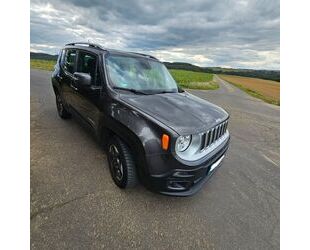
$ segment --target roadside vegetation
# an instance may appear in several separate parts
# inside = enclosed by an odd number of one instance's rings
[[[196,72],[184,70],[181,70],[171,69],[170,72],[178,84],[183,88],[194,89],[213,90],[218,88],[219,87],[217,83],[213,82],[213,74],[206,73],[200,72]],[[56,61],[52,60],[32,59],[30,61],[31,68],[35,68],[38,69],[52,71],[54,68],[55,63],[56,65]]]
[[[56,61],[52,60],[47,60],[35,59],[31,59],[30,62],[30,67],[33,68],[45,70],[52,71],[54,68],[55,63],[56,65]]]
[[[218,75],[219,77],[228,82],[241,89],[252,96],[260,99],[268,103],[280,106],[280,83],[275,81],[261,79],[255,78],[236,76],[228,75]]]
[[[213,81],[213,74],[206,73],[200,72],[196,72],[184,70],[170,69],[169,71],[175,80],[182,88],[195,89],[213,90],[219,88],[218,84]]]

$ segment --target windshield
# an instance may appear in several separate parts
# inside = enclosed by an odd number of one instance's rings
[[[136,91],[141,91],[151,93],[174,92],[178,92],[178,88],[176,83],[165,66],[161,63],[151,59],[142,58],[126,56],[114,55],[109,55],[106,59],[107,70],[111,83],[114,88],[135,90]]]

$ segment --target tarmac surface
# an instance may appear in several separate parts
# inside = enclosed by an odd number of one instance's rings
[[[223,164],[204,187],[195,196],[183,198],[169,197],[150,192],[141,185],[129,190],[122,190],[115,186],[110,176],[106,156],[89,132],[74,119],[62,120],[57,115],[55,99],[50,80],[50,72],[31,69],[31,218],[31,249],[38,249],[179,249],[279,249],[280,189],[280,164],[279,160],[280,120],[280,108],[263,102],[250,96],[226,82],[216,77],[220,86],[219,90],[209,91],[189,90],[194,94],[221,106],[230,113],[229,129],[231,136],[231,144]]]

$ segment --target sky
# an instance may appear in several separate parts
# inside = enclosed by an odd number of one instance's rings
[[[173,0],[61,0],[31,0],[30,10],[31,34],[31,51],[57,54],[64,44],[71,42],[86,41],[98,43],[108,48],[145,53],[150,54],[163,61],[176,62],[186,62],[201,66],[212,67],[216,66],[223,67],[278,70],[280,66],[280,0]]]

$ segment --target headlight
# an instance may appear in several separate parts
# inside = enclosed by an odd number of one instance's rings
[[[191,137],[193,136],[189,135],[186,135],[188,136],[181,136],[177,138],[176,145],[176,150],[180,152],[182,152],[186,150],[189,146],[191,141]]]
[[[205,143],[206,137],[203,133],[189,135],[179,136],[176,141],[175,146],[175,152],[178,157],[179,158],[186,161],[195,161],[200,159],[206,155],[211,152],[226,140],[229,138],[229,134],[228,129],[223,135],[207,147],[205,147]]]
[[[177,138],[175,146],[175,151],[177,155],[181,158],[185,160],[195,160],[194,157],[196,156],[197,152],[200,152],[201,145],[202,141],[201,134],[193,134],[195,135],[191,135],[181,136]]]

